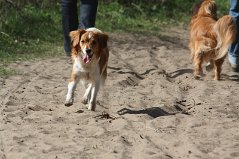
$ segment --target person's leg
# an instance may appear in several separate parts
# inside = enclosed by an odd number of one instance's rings
[[[71,41],[69,36],[69,32],[74,30],[78,29],[78,21],[77,4],[77,0],[61,0],[61,4],[62,18],[62,24],[64,35],[64,47],[66,55],[67,56],[69,57],[71,54]]]
[[[80,3],[80,22],[78,27],[84,29],[91,28],[89,27],[94,27],[95,25],[96,14],[97,12],[98,0],[81,0]]]
[[[238,64],[239,60],[239,33],[238,31],[235,42],[229,47],[229,50],[228,55],[229,61],[232,67],[232,68],[236,70],[236,68],[238,72],[239,70],[239,62]],[[230,0],[230,17],[231,15],[234,21],[237,26],[237,27],[239,31],[239,0]]]

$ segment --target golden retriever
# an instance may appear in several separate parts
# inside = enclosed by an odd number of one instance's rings
[[[211,62],[214,67],[214,80],[219,80],[220,78],[221,68],[227,53],[229,45],[233,43],[235,39],[236,35],[236,27],[233,21],[231,16],[227,15],[217,19],[217,10],[216,3],[212,0],[202,0],[199,4],[195,6],[191,20],[190,25],[190,34],[189,41],[190,39],[189,47],[191,52],[191,56],[194,63],[194,77],[199,79],[203,72],[202,67],[203,62]]]

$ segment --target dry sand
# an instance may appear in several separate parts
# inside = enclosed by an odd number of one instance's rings
[[[161,38],[138,35],[122,35],[110,34],[110,55],[108,79],[104,88],[100,91],[95,112],[88,111],[86,106],[80,102],[84,90],[82,86],[78,85],[73,106],[65,107],[64,102],[71,70],[71,65],[67,64],[62,53],[62,57],[25,62],[17,62],[9,66],[21,71],[21,75],[0,78],[0,109],[1,113],[0,138],[0,158],[5,159],[62,159],[95,158],[125,159],[129,158],[138,159],[183,159],[187,158],[214,159],[239,159],[239,74],[232,72],[227,60],[224,62],[221,81],[213,81],[212,72],[206,73],[202,80],[195,80],[192,76],[192,64],[187,46],[187,30],[170,30],[171,38]],[[103,111],[109,114],[109,119],[102,115]],[[56,48],[56,51],[62,51],[62,48]]]

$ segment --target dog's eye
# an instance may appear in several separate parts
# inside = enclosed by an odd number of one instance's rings
[[[85,43],[85,41],[83,40],[81,40],[81,43]]]

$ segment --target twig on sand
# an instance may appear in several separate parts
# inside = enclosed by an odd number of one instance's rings
[[[104,111],[99,115],[98,115],[93,118],[102,119],[110,119],[114,120],[117,118]]]

